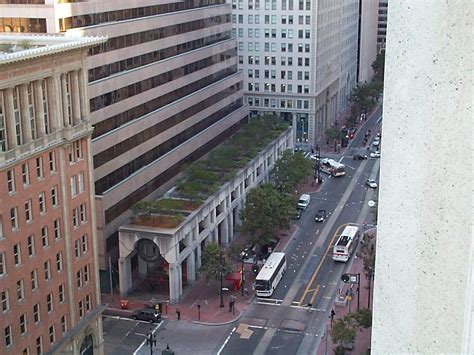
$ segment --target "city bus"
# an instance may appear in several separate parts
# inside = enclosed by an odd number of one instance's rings
[[[336,244],[334,245],[333,252],[333,261],[347,262],[350,258],[355,249],[356,249],[360,234],[358,226],[346,226],[341,234],[337,240]]]
[[[285,272],[287,267],[286,262],[285,253],[279,252],[273,252],[269,257],[263,267],[258,274],[255,281],[254,285],[256,292],[257,296],[262,297],[270,297],[273,293]]]
[[[345,165],[336,161],[332,159],[326,158],[322,159],[321,159],[319,166],[321,171],[336,177],[345,175]]]

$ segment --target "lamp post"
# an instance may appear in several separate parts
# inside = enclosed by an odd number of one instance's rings
[[[222,250],[220,247],[220,261],[221,265],[220,270],[220,303],[219,307],[224,307],[223,292],[223,274],[224,262],[224,258],[222,254]]]
[[[370,305],[371,291],[371,281],[374,275],[372,267],[369,267],[366,276],[368,280],[368,309],[370,309]]]
[[[156,346],[156,339],[154,334],[152,330],[150,328],[150,332],[147,334],[146,343],[146,344],[150,346],[150,355],[153,355],[153,346]]]
[[[245,280],[244,269],[244,259],[247,255],[247,253],[245,253],[244,256],[241,257],[241,296],[244,296],[244,284]]]

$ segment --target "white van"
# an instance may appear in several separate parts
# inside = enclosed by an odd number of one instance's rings
[[[310,195],[308,194],[302,194],[299,199],[298,204],[298,208],[304,210],[307,208],[310,203]]]

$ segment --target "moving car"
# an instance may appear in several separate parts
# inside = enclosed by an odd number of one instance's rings
[[[380,158],[381,156],[381,155],[380,151],[374,151],[376,152],[372,152],[370,153],[370,157],[375,158]]]
[[[371,188],[377,188],[378,185],[377,184],[374,179],[367,179],[366,181],[366,185],[370,187]]]
[[[353,159],[356,160],[362,160],[367,159],[367,155],[358,154],[354,154],[356,155],[353,155]]]
[[[315,219],[315,221],[320,222],[324,222],[326,217],[326,210],[322,209],[319,209],[316,214]]]
[[[161,319],[161,314],[158,310],[151,308],[144,308],[137,310],[133,311],[132,316],[133,319],[146,321],[155,322],[159,322]]]
[[[299,199],[298,204],[298,209],[300,209],[304,210],[309,206],[310,202],[310,195],[308,194],[302,194]]]

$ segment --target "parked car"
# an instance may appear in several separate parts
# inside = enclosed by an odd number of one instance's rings
[[[356,155],[353,155],[353,159],[356,160],[362,160],[367,159],[367,155],[358,154],[354,154]]]
[[[378,147],[380,144],[380,138],[376,137],[373,141],[372,144],[373,146]]]
[[[370,157],[375,158],[380,158],[381,156],[381,155],[380,151],[374,151],[376,152],[372,152],[370,153]]]
[[[354,128],[349,129],[348,133],[348,137],[349,139],[353,139],[357,130],[358,129],[354,127]]]
[[[298,209],[300,209],[304,210],[309,206],[310,202],[310,195],[308,194],[302,194],[299,199],[298,204]]]
[[[158,310],[151,308],[144,308],[137,310],[133,311],[132,316],[133,319],[146,321],[155,322],[159,322],[161,319],[161,314]]]
[[[374,179],[367,179],[366,181],[366,185],[371,188],[377,188],[378,185],[377,184]]]
[[[293,216],[291,217],[294,219],[298,219],[296,220],[300,219],[301,215],[301,211],[298,207],[298,210],[297,208]]]
[[[315,221],[320,222],[324,222],[326,217],[326,210],[322,209],[319,209],[316,214],[315,219]]]

